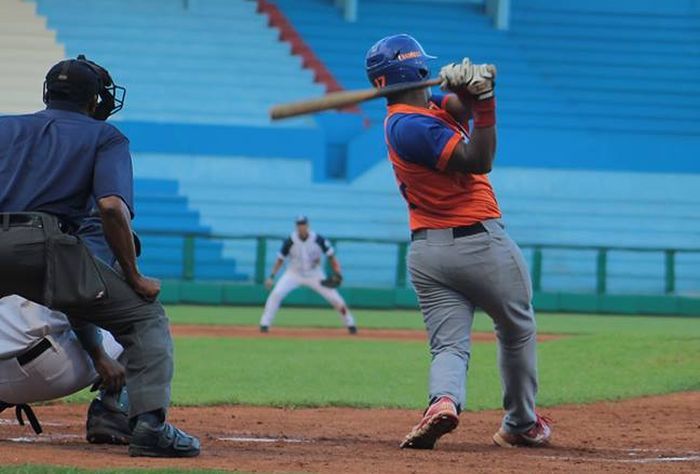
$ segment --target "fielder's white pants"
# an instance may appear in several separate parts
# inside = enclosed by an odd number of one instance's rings
[[[323,286],[320,282],[326,276],[321,272],[315,273],[309,276],[303,276],[295,272],[287,270],[277,282],[267,299],[262,317],[260,323],[261,326],[271,326],[283,300],[289,293],[300,286],[308,287],[320,295],[338,311],[346,327],[355,326],[355,321],[350,311],[340,293],[334,288],[330,288]]]
[[[12,404],[21,404],[58,399],[74,393],[94,383],[98,377],[91,360],[72,331],[67,330],[62,332],[46,336],[52,346],[33,360],[24,365],[20,365],[16,357],[0,360],[0,400]],[[103,346],[106,353],[115,359],[121,355],[123,349],[109,332],[101,331],[103,338]]]

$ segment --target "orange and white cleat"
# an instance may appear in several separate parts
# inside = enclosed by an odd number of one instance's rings
[[[552,436],[552,426],[553,420],[547,417],[538,414],[535,425],[527,432],[515,434],[506,432],[502,426],[497,433],[492,437],[495,444],[502,447],[511,448],[522,446],[536,447],[540,447],[548,445]]]
[[[457,428],[459,421],[456,405],[449,397],[442,397],[429,406],[419,424],[413,428],[400,445],[400,448],[419,449],[433,449],[435,444],[439,438]]]

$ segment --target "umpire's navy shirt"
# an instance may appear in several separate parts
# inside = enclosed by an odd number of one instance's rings
[[[55,215],[71,223],[78,229],[87,216],[94,201],[109,196],[118,196],[127,204],[133,218],[133,169],[127,138],[112,125],[80,113],[79,108],[72,103],[52,101],[47,109],[33,114],[0,117],[0,212],[40,211]]]

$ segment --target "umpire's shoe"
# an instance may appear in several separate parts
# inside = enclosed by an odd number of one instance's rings
[[[130,443],[132,436],[128,421],[127,415],[120,411],[114,411],[107,408],[101,400],[95,398],[90,405],[88,410],[86,426],[86,438],[89,443],[96,444],[110,444],[125,445]]]
[[[163,423],[157,427],[153,427],[148,422],[138,421],[133,431],[133,436],[128,450],[130,456],[134,457],[138,456],[151,457],[197,457],[200,453],[200,442],[198,438],[191,436],[168,423]]]

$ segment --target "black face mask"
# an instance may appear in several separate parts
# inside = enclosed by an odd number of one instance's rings
[[[124,87],[115,85],[108,71],[92,61],[88,60],[82,54],[77,57],[77,61],[83,61],[97,74],[100,79],[101,85],[98,92],[98,96],[99,100],[92,117],[98,120],[105,120],[112,115],[118,112],[123,108],[126,91]]]

